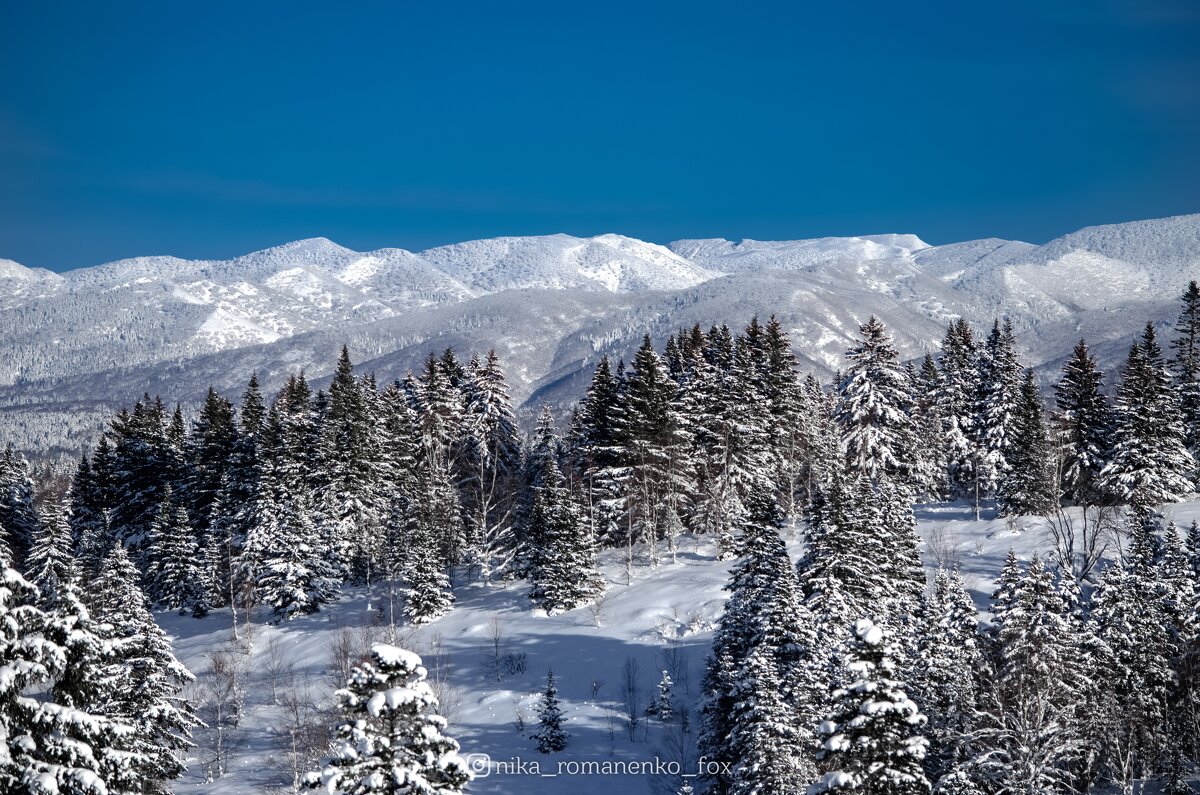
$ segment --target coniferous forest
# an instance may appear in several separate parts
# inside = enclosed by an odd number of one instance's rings
[[[147,394],[117,416],[79,463],[65,493],[35,482],[27,459],[8,447],[0,462],[0,791],[97,794],[171,792],[196,731],[226,718],[204,714],[188,699],[189,674],[153,617],[156,609],[209,621],[255,613],[280,624],[320,612],[352,591],[365,594],[391,628],[428,624],[451,612],[462,589],[523,581],[529,608],[553,616],[597,602],[608,586],[597,556],[619,559],[627,572],[674,563],[684,537],[703,537],[730,567],[726,602],[705,663],[699,719],[688,740],[713,766],[684,790],[743,795],[844,792],[967,795],[1158,791],[1195,792],[1200,735],[1200,528],[1175,526],[1163,508],[1195,494],[1200,467],[1200,288],[1189,284],[1174,328],[1145,327],[1118,372],[1103,373],[1082,339],[1049,384],[1021,362],[1013,329],[1002,317],[983,329],[957,319],[947,329],[938,354],[904,362],[883,323],[869,318],[832,384],[802,373],[779,322],[682,329],[659,350],[648,336],[628,362],[602,358],[569,417],[546,411],[523,433],[496,353],[466,358],[452,349],[431,353],[420,370],[389,384],[357,371],[345,347],[329,387],[315,390],[300,372],[270,391],[250,372],[241,395],[210,393],[194,416]],[[420,658],[382,643],[351,665],[325,734],[326,758],[292,785],[334,793],[461,791],[471,780]],[[913,505],[954,501],[987,515],[1046,517],[1053,549],[1025,561],[1010,553],[987,605],[976,603],[955,566],[940,565],[918,533]],[[561,672],[548,671],[535,734],[539,752],[558,752],[572,741],[556,688]],[[671,678],[664,672],[653,714],[672,721]]]

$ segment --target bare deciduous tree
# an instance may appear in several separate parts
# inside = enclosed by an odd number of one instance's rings
[[[1047,517],[1046,528],[1053,545],[1055,561],[1062,571],[1068,573],[1079,583],[1089,580],[1094,569],[1111,545],[1118,542],[1121,526],[1118,508],[1111,506],[1093,506],[1083,505],[1078,513],[1060,508]]]
[[[636,733],[641,721],[642,707],[642,694],[640,684],[640,666],[636,658],[627,656],[623,669],[622,696],[622,705],[626,723],[626,729],[630,742],[634,741]]]
[[[269,766],[283,774],[288,783],[288,792],[297,793],[303,791],[303,778],[307,772],[316,768],[329,745],[331,714],[321,707],[318,693],[306,676],[298,683],[293,675],[282,691],[278,704],[281,708],[282,719],[269,729],[271,741],[275,752],[268,761]]]

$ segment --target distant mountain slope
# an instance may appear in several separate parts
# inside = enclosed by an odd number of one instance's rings
[[[148,390],[169,400],[194,404],[210,383],[235,395],[252,369],[274,386],[288,373],[303,369],[317,382],[330,373],[340,344],[348,343],[357,362],[383,379],[400,377],[430,350],[499,351],[519,401],[564,405],[579,395],[599,355],[628,356],[647,332],[660,342],[678,328],[725,323],[735,326],[775,313],[783,322],[804,365],[828,376],[838,366],[860,323],[873,313],[884,319],[909,357],[936,350],[946,322],[961,315],[982,328],[1004,313],[1013,320],[1026,362],[1052,370],[1083,335],[1112,370],[1147,318],[1165,326],[1175,321],[1178,296],[1190,278],[1200,278],[1200,214],[1082,229],[1041,246],[993,238],[931,247],[915,236],[897,234],[791,241],[680,240],[664,246],[610,234],[585,239],[564,234],[471,241],[414,253],[397,248],[358,253],[323,238],[298,241],[221,262],[145,256],[58,275],[0,259],[0,436],[28,449],[75,449],[96,431],[107,412]]]

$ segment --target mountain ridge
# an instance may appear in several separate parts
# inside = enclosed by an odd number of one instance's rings
[[[0,361],[0,434],[25,448],[78,446],[113,407],[130,401],[152,384],[170,400],[192,406],[209,383],[237,392],[252,368],[271,385],[289,371],[304,370],[317,381],[331,372],[337,348],[347,342],[364,369],[377,369],[380,379],[400,377],[430,350],[454,345],[466,355],[497,347],[519,403],[564,405],[579,394],[600,355],[627,356],[647,332],[659,342],[682,326],[747,323],[751,316],[779,315],[804,366],[826,376],[838,367],[860,324],[871,313],[887,322],[906,357],[936,351],[945,323],[962,316],[982,329],[1003,313],[1013,319],[1023,357],[1046,376],[1079,337],[1085,335],[1111,371],[1148,318],[1164,328],[1176,319],[1178,294],[1200,271],[1200,214],[1084,228],[1042,245],[992,238],[933,246],[908,233],[782,241],[694,239],[659,245],[612,233],[585,238],[564,234],[475,240],[414,252],[394,247],[359,253],[325,238],[307,238],[224,260],[190,260],[166,256],[136,257],[58,274],[0,259],[0,333],[9,354]]]

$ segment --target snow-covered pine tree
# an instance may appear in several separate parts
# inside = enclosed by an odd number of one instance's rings
[[[750,493],[742,533],[742,556],[732,568],[727,589],[730,593],[714,639],[703,682],[704,700],[699,746],[707,758],[734,767],[743,756],[741,744],[761,730],[769,733],[772,747],[791,748],[790,757],[778,763],[798,766],[802,773],[811,772],[811,762],[802,750],[811,739],[811,723],[815,724],[816,682],[826,675],[825,660],[813,656],[816,645],[813,621],[803,602],[788,554],[779,533],[781,520],[771,485],[763,482]],[[781,733],[760,724],[757,704],[775,714],[777,698],[795,718],[789,732]],[[720,772],[710,776],[710,784],[716,791],[727,792],[734,781]],[[746,671],[749,659],[758,649],[760,670],[752,676]],[[758,693],[758,687],[773,689],[775,696]]]
[[[264,431],[267,412],[256,374],[251,373],[238,413],[236,438],[221,481],[214,506],[210,512],[209,546],[220,554],[213,577],[220,582],[219,592],[222,598],[214,604],[230,604],[236,621],[236,609],[252,597],[258,562],[248,552],[247,544],[254,528],[266,519],[264,512],[272,505],[260,449],[260,438]]]
[[[687,433],[680,412],[678,388],[647,334],[634,357],[622,400],[624,439],[628,447],[629,477],[627,483],[627,520],[633,532],[633,540],[645,543],[652,564],[657,564],[657,545],[672,511],[678,517],[688,486],[685,476]]]
[[[873,316],[860,326],[860,343],[845,354],[852,363],[838,387],[840,399],[837,418],[842,430],[842,446],[849,471],[874,480],[885,475],[906,482],[912,475],[912,452],[915,439],[911,416],[912,399],[909,382],[899,362],[899,356],[883,323]]]
[[[673,719],[675,712],[675,706],[673,692],[674,683],[671,678],[668,671],[664,670],[653,699],[647,707],[646,711],[648,715],[656,717],[664,723],[668,723]]]
[[[1144,779],[1155,774],[1159,757],[1168,747],[1170,726],[1169,711],[1175,680],[1172,663],[1179,651],[1174,644],[1167,595],[1155,557],[1155,543],[1149,518],[1135,515],[1130,522],[1131,539],[1128,564],[1118,560],[1109,564],[1093,597],[1093,613],[1108,662],[1098,674],[1105,678],[1105,685],[1113,697],[1112,709],[1103,739],[1108,748],[1108,757],[1115,763],[1108,772],[1111,779],[1127,785],[1135,779]]]
[[[537,487],[529,523],[529,563],[530,597],[535,604],[551,614],[572,610],[597,597],[604,589],[604,581],[596,567],[596,551],[590,535],[556,462],[547,458]]]
[[[763,371],[761,388],[770,417],[766,435],[771,447],[774,470],[774,479],[784,514],[797,519],[802,513],[804,501],[803,478],[805,459],[805,436],[802,385],[798,377],[798,361],[792,349],[789,336],[777,316],[771,315],[763,331]]]
[[[917,495],[925,501],[934,501],[948,498],[952,493],[949,478],[950,458],[946,432],[938,398],[941,388],[941,375],[931,354],[926,354],[919,370],[915,375],[912,406],[915,443],[912,485]]]
[[[466,403],[459,463],[460,475],[459,485],[463,498],[463,510],[469,524],[468,535],[472,542],[471,557],[484,583],[507,574],[516,552],[516,537],[513,530],[515,500],[520,472],[520,439],[507,383],[494,350],[490,350],[482,364],[475,360],[469,369],[464,395]]]
[[[586,394],[579,406],[571,432],[570,457],[582,483],[585,509],[599,543],[614,544],[622,537],[623,485],[625,478],[623,428],[621,417],[622,383],[613,372],[607,356],[603,356],[597,366]]]
[[[112,424],[112,434],[116,441],[113,457],[113,480],[110,517],[110,526],[115,537],[124,544],[141,572],[145,574],[150,564],[149,545],[151,528],[175,469],[167,435],[164,407],[160,400],[145,395],[130,412],[121,412]]]
[[[345,687],[335,694],[343,722],[336,730],[333,753],[320,772],[306,775],[305,786],[333,795],[382,795],[386,793],[435,793],[462,792],[472,777],[459,753],[458,743],[444,734],[447,721],[437,713],[438,701],[427,681],[427,672],[417,655],[394,646],[379,643],[371,649],[371,660],[355,667]]]
[[[52,592],[59,582],[79,578],[71,530],[63,506],[55,500],[49,500],[40,511],[38,530],[33,539],[26,564],[28,578],[45,594]]]
[[[1044,420],[1041,399],[1033,371],[1027,368],[1022,380],[1012,424],[1011,441],[1006,457],[1007,469],[1000,480],[998,494],[1001,512],[1008,515],[1035,514],[1046,514],[1054,508],[1056,503],[1052,480],[1049,440]]]
[[[977,700],[978,679],[984,664],[975,606],[959,573],[941,568],[935,577],[922,624],[918,646],[919,664],[914,671],[918,700],[929,720],[928,733],[931,745],[926,767],[932,779],[940,780],[966,759],[966,739],[973,727]]]
[[[995,603],[992,612],[1003,620],[996,629],[995,673],[984,696],[973,736],[978,753],[972,764],[986,776],[993,790],[1017,792],[1066,792],[1071,778],[1071,766],[1082,748],[1076,718],[1077,697],[1073,637],[1067,605],[1040,559],[1035,556],[1012,594],[1008,593],[1008,583],[1003,580],[997,595],[1008,604],[1002,609]]]
[[[184,696],[183,688],[195,678],[175,657],[168,640],[150,613],[146,598],[137,584],[137,572],[122,546],[114,545],[106,558],[95,582],[89,589],[88,604],[112,650],[101,668],[101,676],[112,683],[112,698],[100,709],[104,715],[132,725],[136,731],[120,740],[119,749],[135,754],[140,761],[135,770],[141,793],[170,792],[170,784],[185,772],[180,753],[192,747],[190,731],[200,725],[192,706]]]
[[[39,524],[34,504],[34,487],[26,457],[8,444],[0,455],[0,528],[5,532],[0,538],[0,547],[7,547],[12,556],[12,562],[22,567]]]
[[[1009,456],[1013,448],[1016,418],[1019,412],[1022,369],[1016,356],[1015,343],[1011,322],[1006,317],[1003,323],[995,322],[978,359],[979,373],[974,422],[975,443],[980,455],[977,465],[975,499],[995,494],[1010,468]]]
[[[939,377],[936,403],[943,425],[947,463],[947,476],[953,496],[970,496],[974,493],[975,475],[979,457],[975,440],[975,400],[979,389],[978,346],[971,327],[961,318],[948,326],[942,345],[939,360]]]
[[[569,736],[562,726],[566,719],[562,712],[555,679],[552,671],[548,671],[546,687],[542,694],[538,709],[538,725],[531,736],[538,751],[544,754],[559,752],[566,748]]]
[[[273,548],[263,558],[255,583],[255,588],[262,602],[270,606],[277,617],[286,620],[319,611],[322,606],[334,600],[339,592],[336,574],[325,558],[324,551],[318,543],[318,533],[313,521],[313,512],[304,492],[283,495],[275,517],[275,523],[268,529],[274,540]]]
[[[44,635],[47,618],[37,606],[39,596],[37,588],[12,567],[9,557],[0,553],[0,669],[6,673],[0,677],[0,791],[22,792],[31,772],[36,772],[40,765],[41,748],[32,741],[38,721],[43,718],[41,702],[25,695],[27,690],[43,685],[66,663],[63,649]]]
[[[785,698],[780,674],[775,663],[773,650],[763,643],[754,648],[740,670],[733,694],[734,701],[730,745],[736,752],[736,762],[733,768],[728,790],[731,795],[760,795],[798,791],[800,783],[812,774],[811,763],[807,760],[802,739],[808,732],[801,732],[794,710]]]
[[[922,733],[926,719],[906,693],[904,683],[896,678],[895,645],[889,642],[883,629],[867,619],[858,619],[854,625],[842,684],[835,684],[830,693],[831,710],[818,729],[823,745],[819,756],[828,772],[807,790],[810,795],[832,792],[853,792],[876,795],[930,792],[931,787],[922,768],[928,744]]]
[[[1103,377],[1082,338],[1074,349],[1072,356],[1064,363],[1060,382],[1055,386],[1057,415],[1055,421],[1061,464],[1061,487],[1064,498],[1085,505],[1093,504],[1102,496],[1098,480],[1108,455],[1112,428],[1112,413],[1101,392]]]
[[[336,370],[328,392],[327,407],[323,413],[320,431],[326,469],[321,489],[315,500],[326,528],[324,532],[342,552],[346,576],[354,582],[372,584],[381,554],[381,528],[386,507],[381,500],[377,474],[381,453],[373,410],[375,392],[354,376],[353,367],[347,346],[343,345]]]
[[[236,441],[233,404],[210,387],[185,445],[187,465],[186,490],[188,516],[202,547],[210,545],[209,533],[218,496]]]
[[[1131,348],[1116,397],[1116,417],[1111,456],[1101,475],[1102,485],[1119,501],[1138,506],[1150,506],[1182,499],[1194,490],[1192,475],[1196,463],[1185,445],[1185,437],[1178,397],[1171,383],[1153,325],[1148,323],[1140,341]]]
[[[1182,296],[1182,310],[1175,326],[1176,336],[1170,344],[1174,352],[1171,364],[1179,399],[1185,434],[1185,443],[1194,456],[1200,455],[1200,287],[1194,279],[1189,284]]]
[[[131,722],[105,713],[106,709],[119,697],[120,682],[114,679],[108,666],[114,657],[111,642],[105,637],[108,628],[89,615],[78,586],[69,580],[59,582],[44,600],[44,636],[61,651],[51,671],[52,683],[46,700],[38,703],[27,742],[35,749],[23,782],[34,792],[96,793],[137,791],[140,784],[139,770],[147,764],[147,756],[130,748],[138,729]]]
[[[89,579],[97,571],[106,549],[111,547],[113,539],[109,531],[105,492],[98,473],[94,471],[90,458],[84,453],[76,470],[68,498],[70,507],[68,518],[82,575]]]
[[[403,569],[406,582],[404,613],[414,623],[424,623],[442,616],[452,608],[454,600],[449,574],[448,547],[443,541],[458,531],[461,520],[457,493],[449,479],[449,472],[439,461],[436,450],[427,443],[422,446],[413,499],[401,503],[408,515],[392,519],[404,523],[402,532],[408,552]]]
[[[198,618],[205,616],[210,609],[208,584],[203,575],[203,559],[200,555],[186,508],[175,504],[173,490],[168,486],[164,493],[164,499],[150,532],[150,561],[146,578],[155,603],[166,609],[190,614]]]

